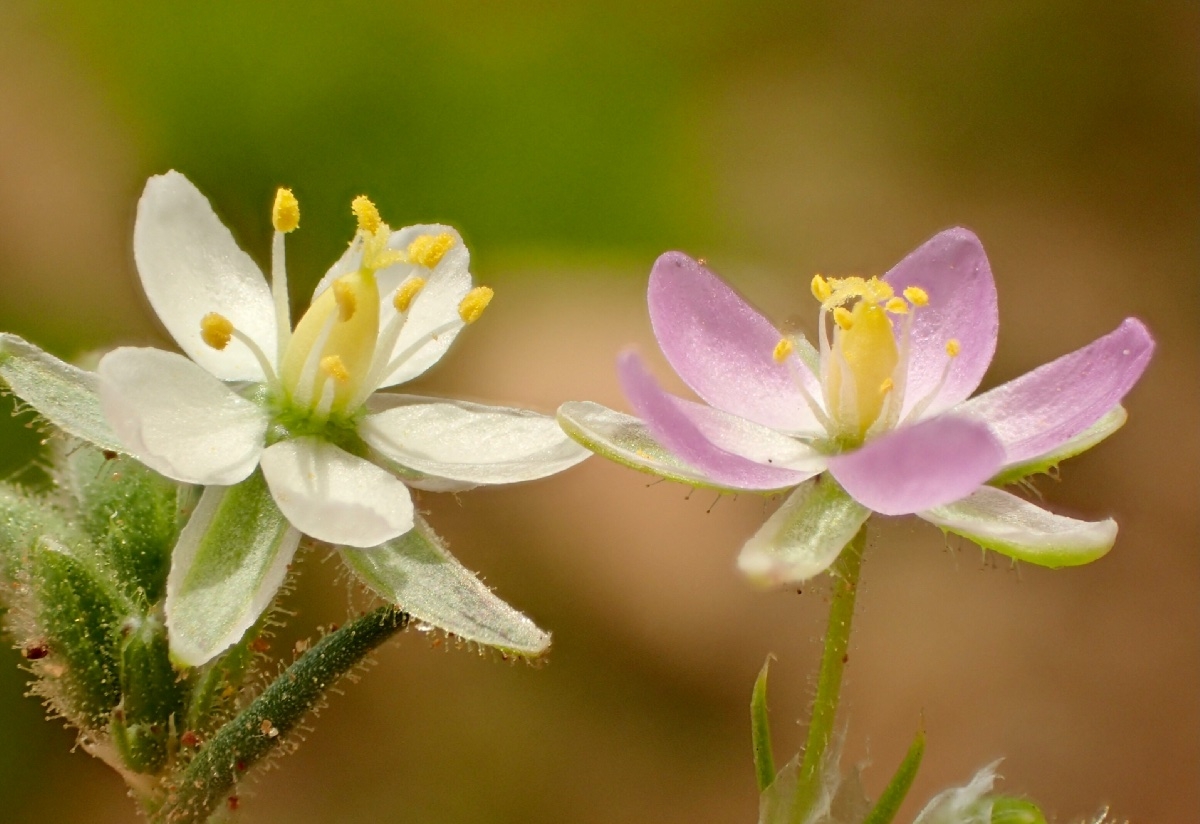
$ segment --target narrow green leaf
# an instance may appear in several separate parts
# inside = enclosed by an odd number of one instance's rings
[[[889,824],[893,820],[912,785],[922,761],[926,742],[924,731],[920,730],[916,735],[914,740],[894,775],[862,824]]]
[[[35,409],[40,415],[63,431],[110,451],[124,452],[125,448],[110,429],[101,409],[98,392],[98,376],[63,362],[17,336],[0,333],[0,377],[15,394]]]
[[[262,614],[284,579],[300,538],[275,505],[260,470],[233,487],[207,487],[175,547],[167,587],[166,613],[172,657],[182,666],[200,666],[237,641]]]
[[[524,657],[539,657],[549,648],[550,637],[525,616],[501,600],[472,573],[452,557],[440,540],[418,514],[413,530],[378,547],[367,549],[340,548],[343,559],[363,583],[385,600],[400,607],[415,619],[437,627],[460,638]]]
[[[751,710],[753,755],[759,791],[764,792],[775,780],[776,772],[773,754],[767,702],[767,689],[768,673],[771,656],[768,656],[756,679],[752,693]]]

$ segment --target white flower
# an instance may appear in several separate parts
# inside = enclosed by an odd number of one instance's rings
[[[275,202],[272,286],[216,216],[205,197],[179,172],[151,177],[139,202],[134,239],[135,258],[142,284],[153,308],[188,357],[155,349],[122,347],[104,356],[99,365],[101,406],[118,439],[140,460],[168,477],[193,484],[227,486],[244,481],[259,465],[276,503],[293,527],[321,541],[352,547],[373,547],[414,528],[413,504],[407,487],[441,490],[536,479],[571,467],[588,455],[563,434],[553,419],[520,410],[375,392],[421,375],[444,354],[462,327],[476,319],[492,296],[489,289],[471,286],[468,253],[456,231],[443,225],[415,226],[392,232],[366,197],[354,200],[358,230],[348,250],[319,283],[310,307],[293,330],[289,318],[283,235],[299,225],[298,205],[289,191],[281,189]]]

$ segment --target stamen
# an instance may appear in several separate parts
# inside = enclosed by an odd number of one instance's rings
[[[811,288],[813,296],[821,303],[825,303],[832,295],[833,290],[828,281],[819,274],[815,274],[811,282]]]
[[[957,339],[953,339],[948,340],[945,346],[945,351],[950,358],[954,358],[958,356],[961,350],[961,344]]]
[[[885,281],[881,281],[876,277],[871,277],[864,285],[863,297],[872,303],[881,304],[893,298],[894,291],[890,284]]]
[[[919,419],[932,403],[947,382],[949,374],[957,356],[961,350],[961,345],[957,339],[950,339],[947,343],[945,349],[948,356],[937,384],[911,409],[905,417],[903,422],[907,423]]]
[[[202,341],[217,351],[223,351],[231,340],[234,329],[233,324],[224,316],[215,312],[210,312],[203,317],[200,324]]]
[[[352,318],[357,308],[357,297],[353,286],[340,278],[332,284],[333,295],[337,304],[339,321],[346,322]]]
[[[295,386],[292,391],[292,397],[297,403],[309,406],[313,399],[313,394],[316,389],[321,357],[333,329],[338,319],[338,315],[331,312],[324,320],[322,326],[307,353]]]
[[[409,244],[407,251],[408,260],[429,269],[433,269],[440,261],[453,245],[455,241],[454,236],[446,232],[438,235],[423,235],[418,237]]]
[[[460,317],[465,324],[472,324],[480,317],[491,301],[494,294],[493,290],[485,286],[479,286],[470,291],[459,304],[458,312]]]
[[[773,352],[773,358],[778,364],[783,362],[794,352],[794,344],[787,338],[783,338],[775,346]]]
[[[903,298],[897,297],[893,297],[887,301],[884,306],[885,310],[892,314],[901,315],[909,314],[909,304]]]
[[[298,227],[300,214],[297,200],[291,190],[281,187],[277,191],[272,211],[272,222],[276,232],[289,233]]]
[[[393,301],[393,305],[397,312],[402,313],[407,312],[412,302],[425,286],[426,282],[424,278],[416,277],[411,277],[404,282],[396,291]]]
[[[359,230],[373,236],[383,223],[380,214],[374,203],[364,195],[359,195],[352,201],[351,208],[357,220]]]
[[[929,298],[927,292],[919,287],[911,286],[906,288],[903,292],[904,297],[912,304],[917,307],[922,307],[928,304]]]
[[[888,377],[881,383],[879,391],[881,395],[885,395],[894,389],[894,382],[892,378]]]
[[[331,355],[321,358],[319,365],[320,370],[326,375],[342,385],[349,381],[350,375],[342,359],[339,355]]]
[[[850,311],[841,306],[837,306],[833,311],[833,318],[836,324],[843,330],[848,331],[853,327],[853,317]]]

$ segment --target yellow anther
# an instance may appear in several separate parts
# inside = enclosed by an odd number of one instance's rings
[[[961,344],[957,339],[953,339],[948,340],[945,346],[945,350],[948,356],[952,358],[957,357],[961,350]]]
[[[879,392],[881,396],[885,395],[893,390],[894,386],[894,382],[892,378],[888,377],[880,384]]]
[[[357,220],[359,230],[371,235],[375,234],[383,223],[380,214],[374,203],[364,195],[360,195],[352,200],[351,208]]]
[[[340,321],[344,322],[353,317],[357,308],[357,297],[355,287],[346,279],[340,278],[332,284],[333,294],[337,305]]]
[[[811,284],[812,293],[817,300],[823,303],[832,296],[832,288],[827,280],[819,274],[813,277]]]
[[[413,277],[406,280],[397,290],[393,299],[393,304],[397,312],[403,313],[407,311],[415,298],[424,287],[426,283],[425,279],[418,277]]]
[[[321,358],[319,365],[322,372],[334,380],[335,382],[345,384],[350,378],[350,374],[345,364],[340,356],[336,355],[330,355]]]
[[[277,190],[272,211],[272,222],[275,230],[284,233],[289,233],[297,228],[300,216],[298,202],[291,190],[282,187]]]
[[[900,315],[907,314],[909,310],[909,305],[903,298],[897,297],[893,297],[884,304],[884,309],[890,313]]]
[[[790,339],[786,338],[782,338],[776,345],[773,351],[773,357],[775,361],[781,363],[794,352],[794,345]]]
[[[904,297],[915,306],[922,307],[928,304],[929,298],[927,292],[919,287],[911,286],[906,288],[903,292]]]
[[[408,247],[407,254],[409,261],[430,269],[434,268],[456,241],[450,233],[443,233],[438,235],[422,235],[413,240]]]
[[[872,302],[881,304],[891,299],[894,295],[894,291],[890,284],[875,277],[871,277],[864,285],[864,289],[863,294],[864,298]]]
[[[215,350],[221,351],[227,346],[232,337],[234,329],[233,324],[221,314],[213,312],[204,316],[201,321],[201,336],[203,341]]]
[[[833,316],[835,323],[843,330],[848,331],[853,327],[854,321],[852,313],[843,307],[840,306],[834,309]]]
[[[491,288],[484,286],[479,286],[470,291],[459,304],[459,314],[464,323],[471,324],[478,319],[491,301],[494,293]]]

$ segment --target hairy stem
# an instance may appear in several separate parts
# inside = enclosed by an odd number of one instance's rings
[[[806,820],[818,798],[825,755],[833,735],[843,673],[847,659],[847,653],[866,537],[865,524],[843,550],[831,569],[833,580],[833,594],[818,681],[804,753],[799,772],[792,820],[794,824],[800,824]]]
[[[397,608],[388,606],[376,609],[324,637],[282,673],[248,706],[230,722],[218,730],[183,771],[168,792],[166,800],[150,819],[158,824],[199,824],[205,821],[228,796],[236,783],[251,766],[277,748],[288,734],[314,707],[339,678],[361,662],[370,652],[406,626],[409,617]]]

